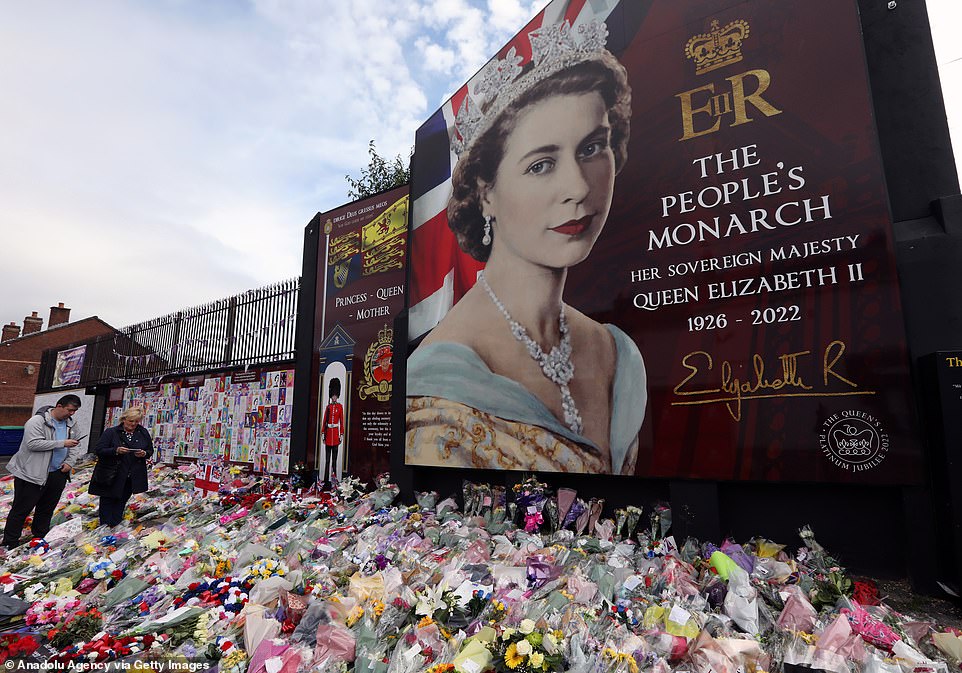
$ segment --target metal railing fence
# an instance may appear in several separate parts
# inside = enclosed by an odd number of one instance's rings
[[[115,333],[45,351],[42,356],[38,382],[38,392],[52,391],[64,386],[54,385],[58,352],[86,345],[80,381],[70,387],[79,387],[140,380],[159,379],[165,376],[294,359],[296,316],[300,279],[294,278],[123,328]]]

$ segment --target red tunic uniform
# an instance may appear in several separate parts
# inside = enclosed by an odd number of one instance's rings
[[[325,410],[323,426],[324,442],[325,446],[338,446],[344,433],[343,406],[337,402],[328,404]]]

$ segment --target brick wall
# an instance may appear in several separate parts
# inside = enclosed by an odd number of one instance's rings
[[[31,413],[38,380],[41,356],[44,350],[83,341],[114,332],[113,328],[98,318],[92,317],[72,323],[62,324],[37,333],[0,343],[0,425],[22,425]]]
[[[22,426],[33,412],[32,406],[20,407],[14,406],[4,407],[0,407],[0,426]]]

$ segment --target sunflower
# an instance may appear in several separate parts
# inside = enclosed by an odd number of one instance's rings
[[[509,668],[514,669],[518,667],[522,663],[524,658],[517,653],[517,648],[516,643],[512,643],[505,651],[505,663]]]

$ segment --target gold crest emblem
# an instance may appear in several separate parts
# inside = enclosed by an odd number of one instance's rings
[[[360,252],[360,231],[353,231],[331,239],[329,251],[329,265],[334,265]]]
[[[749,25],[747,21],[739,19],[727,24],[724,28],[720,28],[719,20],[711,20],[710,32],[692,36],[686,44],[685,51],[687,58],[695,61],[697,76],[742,60],[741,48],[743,42],[749,35]]]
[[[358,396],[363,400],[373,396],[379,401],[384,402],[390,400],[393,387],[393,329],[385,325],[378,333],[376,341],[372,342],[367,350],[362,368],[363,378],[358,387]]]
[[[334,267],[333,281],[336,288],[343,289],[347,282],[349,274],[350,260],[339,264]]]

